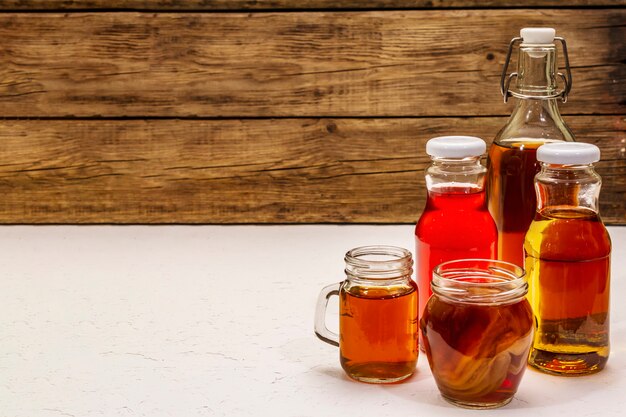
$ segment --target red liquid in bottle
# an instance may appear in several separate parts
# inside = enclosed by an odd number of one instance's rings
[[[416,275],[419,291],[419,319],[432,293],[430,286],[433,268],[443,262],[458,259],[476,258],[489,259],[496,259],[497,251],[497,228],[487,208],[486,195],[485,190],[478,187],[447,187],[429,190],[425,209],[416,226],[415,232],[416,238]]]

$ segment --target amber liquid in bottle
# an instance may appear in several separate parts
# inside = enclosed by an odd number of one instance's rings
[[[417,285],[410,279],[411,288],[374,288],[352,287],[349,291],[341,290],[340,297],[340,362],[347,374],[358,380],[365,382],[377,382],[376,375],[380,375],[380,379],[390,383],[396,375],[398,381],[404,379],[414,371],[418,355],[418,336]]]
[[[609,284],[611,243],[607,232],[597,213],[587,208],[566,206],[559,207],[552,206],[539,211],[530,227],[525,241],[526,267],[529,284],[528,296],[536,317],[536,330],[528,364],[549,373],[562,374],[585,374],[599,371],[605,367],[609,353]]]
[[[536,149],[547,141],[542,140],[522,139],[516,139],[510,142],[494,143],[490,146],[488,163],[489,177],[488,184],[489,210],[492,214],[498,230],[498,259],[521,266],[524,266],[523,248],[525,235],[534,216],[536,205],[536,198],[534,186],[534,178],[540,168],[536,158]]]

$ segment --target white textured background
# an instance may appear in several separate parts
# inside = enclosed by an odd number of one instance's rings
[[[61,226],[39,227],[17,226],[0,228],[0,417],[185,416],[406,416],[487,414],[513,416],[625,416],[626,401],[626,228],[609,228],[613,240],[612,289],[612,353],[606,370],[585,378],[560,378],[527,371],[517,396],[509,406],[495,411],[485,412],[456,409],[440,399],[424,356],[420,356],[417,375],[401,385],[379,386],[356,383],[344,376],[339,364],[337,349],[314,338],[312,327],[315,301],[321,287],[343,279],[343,253],[350,248],[367,244],[393,244],[413,249],[413,228],[409,226],[311,226],[95,227]]]

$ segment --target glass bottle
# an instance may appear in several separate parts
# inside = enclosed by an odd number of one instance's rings
[[[528,297],[534,311],[536,329],[529,359],[529,364],[545,372],[556,374],[585,374],[599,371],[605,367],[609,353],[609,294],[611,241],[598,213],[598,199],[602,180],[591,165],[600,159],[600,151],[595,145],[582,143],[557,143],[541,146],[536,154],[543,167],[536,178],[537,210],[525,239],[526,266],[529,282]]]
[[[407,378],[415,371],[418,355],[418,298],[417,284],[411,279],[413,262],[411,254],[407,249],[391,246],[365,246],[349,250],[345,255],[346,269],[346,280],[323,288],[318,298],[315,320],[315,333],[321,340],[339,347],[340,363],[347,375],[358,381],[372,383],[389,383],[398,382]],[[325,320],[328,299],[334,295],[339,295],[339,334],[335,334],[326,327]]]
[[[432,163],[426,171],[427,202],[415,229],[416,249],[416,278],[419,290],[420,319],[423,309],[432,293],[430,285],[434,267],[443,262],[457,259],[474,258],[495,259],[497,254],[497,230],[494,222],[488,211],[485,190],[486,168],[481,165],[480,158],[487,148],[485,142],[480,138],[465,136],[448,136],[431,139],[427,142],[426,151],[431,157]]]
[[[498,228],[498,253],[499,259],[522,266],[524,261],[523,247],[524,237],[534,215],[536,204],[534,188],[534,178],[539,169],[536,159],[536,149],[543,144],[558,141],[573,141],[574,137],[559,113],[557,99],[565,101],[572,84],[565,40],[555,36],[555,30],[550,28],[526,28],[521,30],[521,37],[512,39],[501,78],[501,86],[505,103],[510,95],[518,101],[508,121],[496,136],[490,148],[487,165],[489,173],[488,186],[489,209]],[[560,41],[563,46],[568,78],[557,72],[557,49],[554,41]],[[509,60],[514,46],[519,40],[518,72],[506,77]],[[558,92],[557,77],[562,77],[566,86]],[[509,90],[509,82],[516,77],[516,90]]]

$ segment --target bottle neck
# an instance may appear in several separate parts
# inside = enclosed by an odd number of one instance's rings
[[[399,247],[380,245],[359,247],[348,251],[345,256],[346,268],[345,267],[346,279],[342,285],[342,291],[364,298],[382,298],[392,296],[399,296],[414,291],[414,285],[411,279],[413,269],[413,259],[411,253],[407,250]]]
[[[426,171],[426,185],[429,192],[440,192],[442,193],[449,192],[470,193],[484,191],[486,168],[481,165],[479,156],[476,157],[457,158],[451,159],[433,157],[431,165]]]
[[[574,209],[586,209],[598,213],[599,209],[599,196],[601,185],[601,177],[597,174],[592,165],[563,165],[542,163],[541,171],[536,177],[535,187],[537,196],[537,211],[541,212],[552,209]]]
[[[555,45],[522,45],[519,50],[518,65],[517,90],[521,95],[537,98],[546,98],[555,95],[557,90],[556,75],[556,49]]]
[[[560,114],[557,100],[554,96],[557,90],[556,75],[556,47],[552,45],[536,45],[526,46],[522,45],[519,52],[517,85],[516,91],[512,93],[516,100],[516,105],[507,123],[495,138],[496,143],[502,144],[508,140],[518,141],[524,139],[543,143],[547,141],[574,141],[574,136]]]
[[[359,280],[375,282],[381,285],[386,285],[388,281],[403,280],[411,276],[413,264],[412,254],[408,250],[399,247],[382,245],[375,246],[366,246],[355,248],[347,252],[344,258],[346,265],[345,271],[346,275],[349,280]]]

